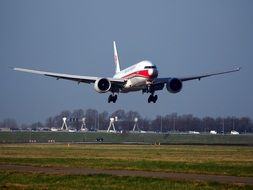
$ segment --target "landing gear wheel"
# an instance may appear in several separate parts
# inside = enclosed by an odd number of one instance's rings
[[[112,102],[113,100],[113,103],[115,103],[117,99],[117,95],[114,95],[113,98]]]
[[[158,96],[156,95],[154,96],[153,97],[153,103],[157,103],[156,102],[158,98]]]
[[[108,103],[110,103],[112,101],[113,95],[109,95],[108,99]]]
[[[150,95],[148,99],[148,103],[150,103],[152,101],[152,97],[154,96]]]
[[[157,95],[153,96],[155,95],[150,95],[148,99],[148,103],[152,103],[150,102],[156,103],[156,102],[158,98],[158,96]]]
[[[112,102],[115,103],[117,99],[117,95],[111,95],[113,94],[109,95],[108,99],[108,103]]]

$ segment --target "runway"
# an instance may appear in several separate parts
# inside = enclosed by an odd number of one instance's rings
[[[253,185],[253,177],[241,177],[235,176],[215,175],[195,174],[187,173],[183,173],[161,172],[145,171],[125,170],[121,170],[101,169],[87,168],[65,167],[40,167],[36,166],[22,165],[0,164],[0,170],[3,171],[27,172],[31,172],[51,174],[82,174],[86,175],[91,174],[105,174],[123,176],[140,176],[144,177],[165,178],[177,180],[193,180],[210,181],[222,183],[236,183]]]

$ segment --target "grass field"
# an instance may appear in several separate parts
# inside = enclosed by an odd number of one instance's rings
[[[223,189],[237,190],[242,189],[252,189],[252,186],[239,184],[224,184],[212,182],[196,181],[179,181],[175,180],[161,179],[141,177],[127,177],[107,175],[102,174],[92,175],[57,175],[26,173],[20,173],[0,172],[0,189],[63,189],[61,190],[70,189],[87,189],[93,190],[97,189],[102,190],[123,189],[144,190],[164,190],[171,189],[175,190],[182,189],[189,190],[196,189],[198,190]]]
[[[65,132],[35,132],[20,131],[16,132],[0,132],[0,143],[26,143],[30,140],[35,140],[39,143],[46,143],[50,140],[54,140],[56,142],[96,142],[96,137],[103,137],[105,143],[117,143],[132,142],[152,144],[159,142],[165,144],[206,144],[215,145],[219,144],[228,145],[253,145],[253,134],[233,135],[217,135],[203,134],[199,135],[189,134],[170,134],[148,133],[131,133],[119,134],[96,132],[88,132],[84,133],[80,132],[73,133]]]
[[[166,145],[116,145],[94,144],[0,144],[0,164],[13,164],[43,166],[80,167],[112,169],[142,170],[149,171],[182,172],[189,173],[212,174],[240,176],[253,176],[253,147],[241,146],[222,146]],[[252,186],[248,186],[235,184],[223,184],[199,181],[179,181],[164,179],[159,179],[140,177],[125,177],[106,175],[55,175],[49,174],[21,173],[11,173],[2,171],[0,174],[0,190],[5,188],[10,189],[42,189],[48,187],[58,189],[60,183],[67,184],[61,189],[81,189],[79,188],[94,189],[98,186],[102,189],[133,189],[252,189]]]
[[[41,166],[52,166],[75,167],[89,167],[93,168],[142,170],[153,171],[180,172],[194,173],[217,174],[241,176],[253,176],[253,147],[229,146],[214,146],[172,145],[163,145],[159,146],[151,145],[121,145],[85,144],[87,145],[67,144],[41,144],[0,144],[0,163],[4,163],[27,164]]]

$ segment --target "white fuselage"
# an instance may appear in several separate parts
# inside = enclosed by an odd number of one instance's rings
[[[138,63],[123,70],[122,70],[114,75],[113,78],[121,78],[127,79],[127,81],[123,89],[122,87],[121,92],[126,92],[142,90],[142,89],[146,88],[146,85],[158,76],[158,71],[155,65],[150,62],[145,60]]]

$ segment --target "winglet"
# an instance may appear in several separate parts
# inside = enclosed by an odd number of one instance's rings
[[[119,59],[117,51],[116,43],[117,42],[113,41],[114,55],[114,62],[116,67],[115,72],[116,73],[120,72],[121,69],[120,68]]]

